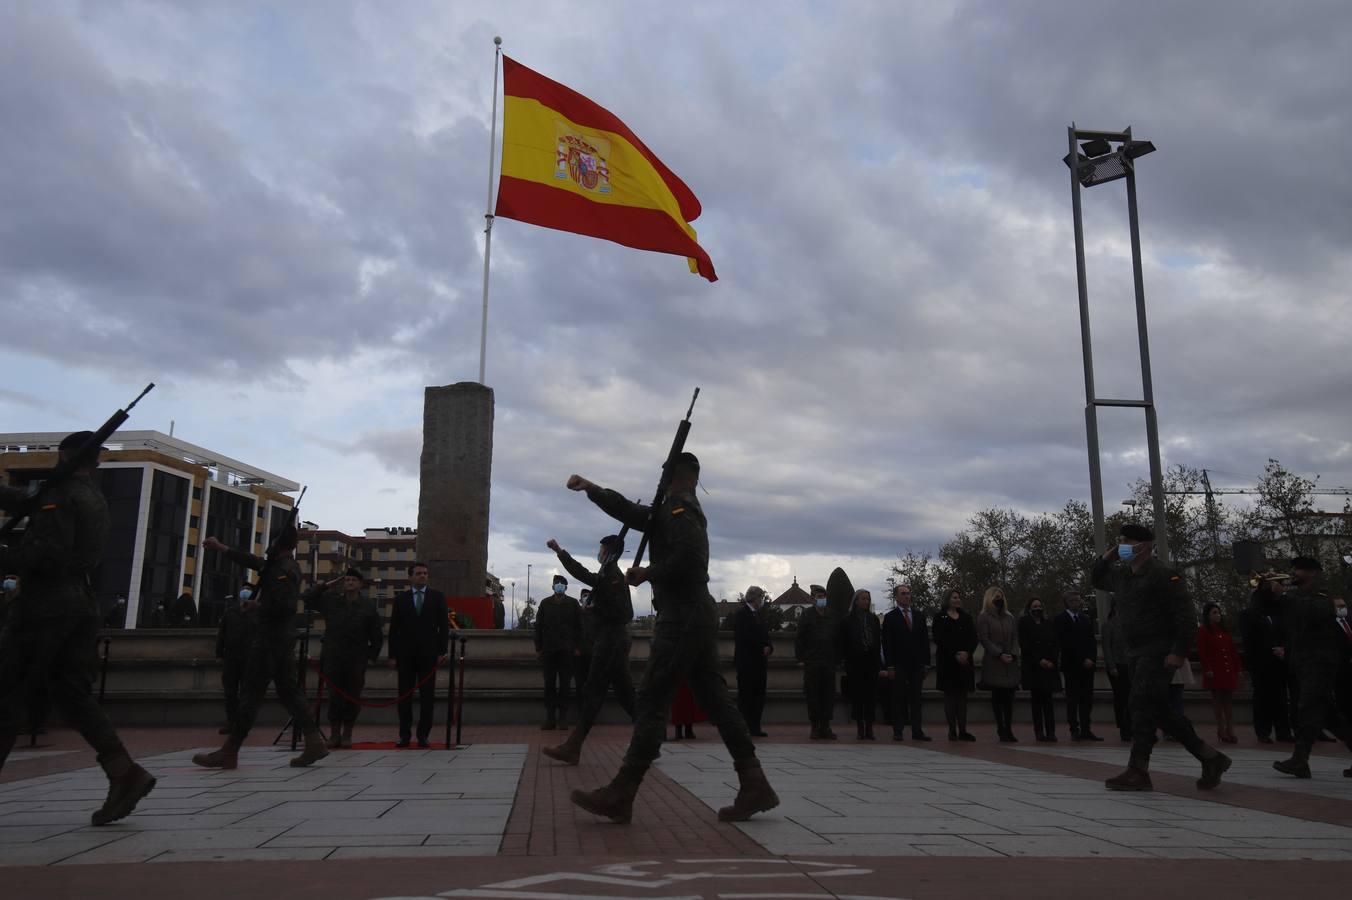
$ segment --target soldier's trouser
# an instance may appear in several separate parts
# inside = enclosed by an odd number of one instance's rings
[[[1094,670],[1086,670],[1081,667],[1074,667],[1065,669],[1063,675],[1066,698],[1067,722],[1072,735],[1090,732],[1093,698]]]
[[[1114,713],[1115,723],[1121,736],[1131,735],[1131,720],[1129,707],[1130,703],[1131,681],[1129,666],[1120,666],[1106,669],[1113,695]]]
[[[1252,670],[1250,674],[1253,686],[1253,725],[1256,736],[1267,737],[1275,733],[1277,740],[1289,740],[1291,736],[1291,726],[1288,699],[1288,673],[1285,665],[1271,665]]]
[[[126,764],[127,753],[110,721],[94,699],[93,686],[97,668],[98,617],[92,613],[46,618],[29,618],[12,623],[0,632],[0,770],[14,745],[17,735],[26,723],[30,679],[45,680],[50,700],[96,752],[98,761],[105,769]]]
[[[232,724],[232,736],[241,741],[246,739],[255,722],[269,683],[273,683],[278,699],[292,718],[294,728],[307,735],[317,729],[297,682],[293,632],[289,624],[279,625],[269,623],[261,625],[250,638],[245,657],[245,674],[237,718]]]
[[[548,720],[553,722],[556,712],[565,712],[569,702],[574,656],[573,651],[544,651],[542,660],[544,680],[544,697]]]
[[[1215,751],[1198,737],[1189,719],[1171,708],[1169,689],[1175,670],[1164,665],[1165,655],[1133,657],[1130,662],[1131,686],[1130,705],[1133,741],[1131,753],[1131,767],[1147,772],[1157,729],[1178,740],[1191,755],[1200,760],[1213,756]]]
[[[223,659],[222,672],[222,685],[224,697],[227,723],[233,723],[238,719],[241,692],[244,686],[244,676],[246,664],[247,651],[228,655]]]
[[[583,704],[585,687],[590,675],[594,653],[585,652],[574,658],[572,669],[574,681],[574,686],[573,690],[577,700],[579,715]],[[593,651],[595,645],[593,640]]]
[[[617,701],[629,716],[635,716],[635,692],[630,671],[630,655],[631,639],[625,627],[614,629],[598,629],[579,703],[579,718],[576,726],[585,734],[592,726],[603,704],[608,689],[613,687]]]
[[[832,718],[835,701],[835,667],[807,665],[803,675],[803,686],[809,720],[814,726],[829,725]]]
[[[366,679],[367,659],[365,653],[344,653],[338,652],[322,658],[322,670],[329,681],[330,698],[327,719],[334,724],[354,724],[361,707],[354,700],[360,700]]]
[[[765,662],[742,663],[737,669],[737,706],[750,732],[762,731],[761,725],[767,690],[767,666]]]
[[[1298,687],[1299,704],[1297,711],[1296,759],[1308,760],[1312,747],[1319,738],[1321,731],[1326,729],[1352,749],[1352,724],[1343,718],[1334,701],[1334,687],[1336,679],[1336,665],[1298,665],[1294,674]]]
[[[651,644],[649,660],[638,690],[637,722],[623,763],[634,772],[643,772],[657,756],[666,734],[666,727],[677,688],[682,679],[686,681],[697,703],[717,729],[734,762],[755,757],[755,751],[745,723],[732,700],[721,672],[716,629],[712,627],[686,627],[684,619],[700,614],[694,603],[670,616],[669,622],[658,621]]]

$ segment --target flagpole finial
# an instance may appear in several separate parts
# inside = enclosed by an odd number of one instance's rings
[[[500,47],[503,42],[502,38],[499,36],[495,36],[493,40],[494,44]]]

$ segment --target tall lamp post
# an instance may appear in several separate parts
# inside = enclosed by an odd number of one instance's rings
[[[528,607],[531,600],[530,585],[530,581],[532,564],[528,564],[527,569],[526,603]]]
[[[1070,169],[1076,264],[1086,400],[1085,414],[1095,546],[1100,555],[1106,550],[1105,520],[1097,416],[1098,407],[1142,408],[1145,415],[1157,556],[1166,563],[1170,559],[1164,498],[1158,427],[1153,391],[1142,272],[1135,174],[1136,160],[1156,150],[1152,142],[1132,138],[1130,126],[1121,132],[1080,130],[1073,123],[1068,129],[1069,152],[1063,160]],[[1125,178],[1139,349],[1142,378],[1142,399],[1100,399],[1095,390],[1084,244],[1081,190]],[[1098,599],[1100,618],[1106,616],[1106,595],[1099,591]]]
[[[512,619],[512,628],[515,629],[518,619],[515,598],[515,582],[514,580],[510,582],[511,587]]]

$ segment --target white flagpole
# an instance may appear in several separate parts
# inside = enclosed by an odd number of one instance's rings
[[[479,371],[479,382],[482,386],[485,382],[490,260],[492,230],[494,219],[492,203],[493,199],[493,180],[496,155],[496,130],[499,59],[501,52],[502,37],[495,36],[494,80],[493,84],[492,101],[490,152],[490,159],[485,218],[485,247],[483,279],[481,331]]]

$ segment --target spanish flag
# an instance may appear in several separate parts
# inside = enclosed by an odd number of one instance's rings
[[[582,95],[504,56],[504,121],[501,172],[495,215],[612,241],[635,248],[688,256],[691,270],[714,282],[717,277],[708,254],[698,245],[694,229],[688,223],[699,217],[702,208],[692,191],[616,116]]]

